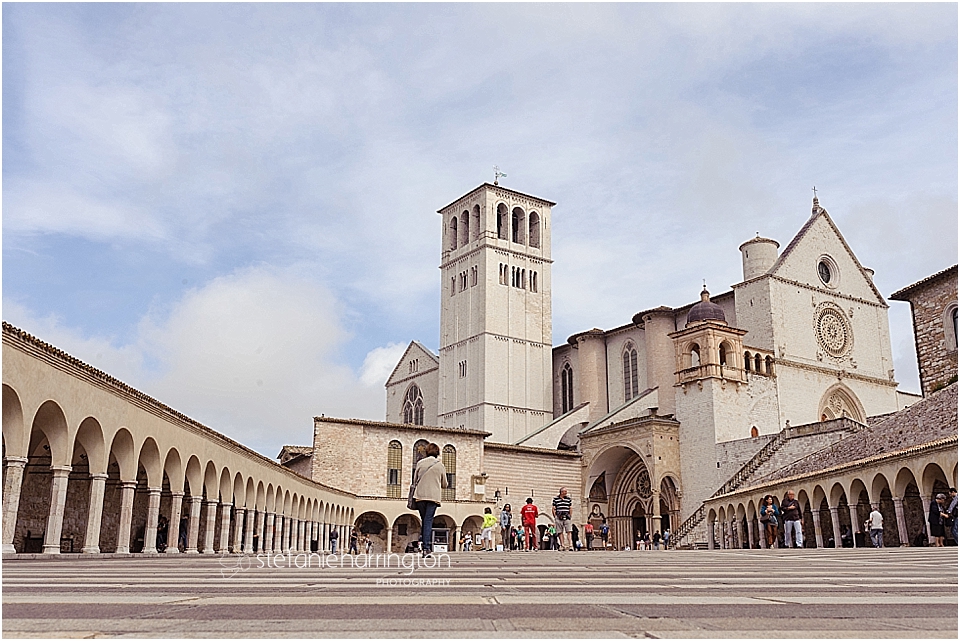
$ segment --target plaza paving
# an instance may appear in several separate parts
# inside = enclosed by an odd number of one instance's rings
[[[3,559],[3,635],[8,638],[119,636],[146,637],[443,637],[447,638],[576,637],[632,637],[675,638],[764,637],[957,638],[957,548],[906,548],[896,549],[557,553],[451,553],[451,567],[407,569],[363,568],[317,567],[316,557],[311,568],[261,568],[256,560],[199,556],[26,558],[10,556]]]

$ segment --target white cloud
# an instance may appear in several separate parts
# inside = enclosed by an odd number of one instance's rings
[[[142,319],[136,340],[124,346],[103,337],[85,337],[54,318],[35,318],[21,305],[5,300],[4,314],[13,324],[132,385],[193,418],[271,457],[285,444],[311,444],[313,416],[322,414],[373,419],[383,419],[383,387],[367,381],[395,346],[374,349],[360,379],[340,358],[340,351],[348,336],[339,319],[339,304],[326,289],[299,279],[296,275],[267,268],[250,268],[209,282],[188,292],[167,314],[153,313]]]
[[[361,368],[360,381],[367,386],[382,388],[390,374],[396,366],[408,345],[401,343],[391,343],[385,346],[376,348],[370,351],[365,358]]]

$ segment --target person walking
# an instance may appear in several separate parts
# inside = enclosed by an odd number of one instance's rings
[[[525,536],[526,550],[535,550],[539,548],[538,536],[536,526],[536,520],[539,515],[539,511],[534,502],[532,497],[528,497],[524,505],[521,509],[521,522]]]
[[[774,499],[772,495],[766,495],[763,500],[759,518],[764,527],[767,545],[768,548],[775,548],[777,545],[779,520],[779,511],[774,503]]]
[[[803,548],[802,520],[802,507],[795,497],[794,490],[788,490],[784,499],[780,504],[780,512],[782,516],[784,527],[784,539],[786,547],[792,547]]]
[[[359,555],[359,550],[358,546],[359,542],[359,537],[357,532],[355,528],[351,528],[349,539],[349,554],[354,555]]]
[[[883,517],[879,509],[879,504],[874,504],[868,518],[869,534],[874,547],[879,548],[884,547],[883,542]]]
[[[935,500],[931,503],[928,518],[931,536],[934,540],[934,547],[944,547],[944,533],[943,515],[946,509],[945,502],[945,495],[941,493],[936,495]]]
[[[593,545],[594,533],[594,528],[592,524],[588,521],[584,526],[584,531],[586,542],[587,551],[588,550],[592,549]]]
[[[600,534],[604,549],[606,549],[608,544],[609,532],[609,526],[604,518],[602,521],[600,529]]]
[[[339,536],[337,527],[332,527],[329,534],[330,553],[334,556],[337,552],[337,545]]]
[[[442,490],[448,487],[447,482],[447,474],[443,463],[439,460],[440,450],[438,444],[430,442],[425,449],[425,457],[418,462],[414,472],[413,482],[414,486],[413,496],[421,522],[421,553],[426,557],[432,557],[432,534],[433,522],[436,511],[440,505]]]
[[[653,545],[655,550],[660,550],[660,543],[662,538],[661,534],[658,529],[653,536]]]
[[[512,549],[511,540],[511,531],[512,513],[510,504],[505,504],[500,514],[499,521],[501,532],[501,537],[504,551]]]
[[[365,554],[370,555],[372,550],[372,541],[368,534],[364,534],[362,541],[364,548]]]
[[[670,539],[670,531],[669,529],[665,529],[663,533],[663,538],[662,538],[664,550],[667,550],[668,548],[669,543]]]
[[[552,508],[558,539],[558,550],[572,550],[571,534],[572,532],[572,500],[569,496],[565,487],[561,487],[558,496],[553,499]]]

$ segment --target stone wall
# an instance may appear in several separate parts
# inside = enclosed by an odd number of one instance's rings
[[[957,342],[952,321],[952,310],[956,308],[958,296],[957,266],[902,291],[904,296],[892,295],[893,299],[910,301],[911,305],[922,392],[926,396],[956,380],[958,363],[957,356]]]
[[[551,501],[558,493],[560,486],[566,487],[573,501],[573,518],[575,523],[582,523],[581,504],[581,465],[580,456],[574,453],[488,443],[484,447],[484,471],[489,475],[486,482],[488,498],[492,498],[495,491],[499,488],[502,498],[501,503],[510,503],[515,513],[524,503],[526,498],[531,496],[541,512],[550,513]]]

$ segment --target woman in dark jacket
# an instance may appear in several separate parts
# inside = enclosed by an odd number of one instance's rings
[[[432,526],[435,513],[440,504],[442,489],[447,487],[446,471],[443,464],[438,458],[440,454],[439,446],[435,443],[429,443],[426,447],[426,456],[418,462],[414,474],[413,482],[415,486],[413,495],[416,502],[416,508],[419,513],[422,525],[421,534],[421,551],[424,556],[430,556],[432,552]]]
[[[933,502],[931,502],[928,517],[931,538],[934,540],[934,547],[943,547],[945,534],[943,524],[941,512],[946,509],[945,504],[945,494],[938,494]]]

